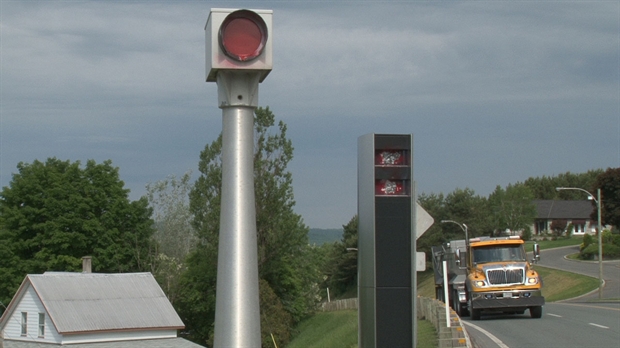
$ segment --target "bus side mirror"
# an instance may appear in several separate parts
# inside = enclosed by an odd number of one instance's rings
[[[531,261],[534,263],[538,263],[536,262],[540,261],[540,248],[539,244],[534,244],[533,247],[533,253],[534,259]]]
[[[460,261],[461,257],[460,253],[460,249],[456,249],[455,251],[455,255],[456,259],[455,261],[457,266],[460,266]]]

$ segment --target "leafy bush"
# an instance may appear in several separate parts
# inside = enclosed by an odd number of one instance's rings
[[[593,243],[594,241],[594,240],[593,236],[589,234],[585,234],[583,238],[583,241],[581,245],[580,246],[580,251],[584,251],[582,250],[587,247]]]
[[[598,255],[598,244],[596,243],[591,243],[591,244],[584,248],[580,253],[580,254],[579,258],[585,260],[590,260],[594,259],[594,255]]]
[[[609,243],[603,243],[603,259],[615,259],[620,258],[620,246],[615,244]],[[592,260],[598,257],[598,243],[592,243],[583,249],[580,253],[579,258],[585,260]]]
[[[620,246],[609,243],[605,244],[603,244],[603,253],[604,259],[607,259],[620,258]]]
[[[528,241],[531,240],[532,234],[532,232],[529,226],[525,228],[522,233],[522,238],[524,241]]]

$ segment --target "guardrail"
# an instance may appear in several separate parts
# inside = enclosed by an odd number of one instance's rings
[[[438,335],[438,344],[439,348],[465,347],[472,348],[471,342],[467,333],[463,327],[458,316],[454,310],[450,309],[450,327],[447,327],[446,322],[445,304],[438,300],[425,297],[418,297],[418,319],[423,319],[431,322],[434,326]]]

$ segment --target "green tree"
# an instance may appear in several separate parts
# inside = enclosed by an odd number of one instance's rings
[[[178,178],[173,175],[163,180],[147,184],[146,188],[147,192],[146,196],[153,211],[153,219],[155,223],[156,230],[153,236],[157,247],[155,251],[151,270],[170,300],[174,304],[179,295],[180,289],[180,277],[185,268],[185,260],[190,251],[194,249],[197,239],[192,222],[192,218],[189,206],[189,193],[191,189],[191,170]]]
[[[601,203],[602,224],[609,225],[615,226],[616,229],[620,229],[620,168],[608,168],[605,172],[598,175],[590,191],[596,195],[596,190],[600,188],[601,192]],[[597,213],[595,208],[592,218],[595,220],[597,219]]]
[[[330,288],[330,294],[336,297],[357,286],[357,262],[358,220],[357,214],[345,225],[343,225],[343,237],[341,242],[336,242],[330,250],[325,272],[327,278],[324,286]]]
[[[513,233],[528,228],[533,222],[536,216],[536,209],[533,203],[533,195],[528,187],[522,184],[508,185],[505,190],[498,185],[495,190],[489,197],[490,214],[493,218],[495,229],[500,231],[509,230]]]
[[[466,239],[463,230],[454,223],[441,223],[442,220],[450,220],[467,225],[468,235],[470,238],[483,235],[488,235],[492,230],[488,212],[487,199],[476,194],[473,190],[467,188],[465,189],[457,189],[445,196],[442,194],[420,194],[418,197],[418,203],[434,218],[434,223],[417,241],[417,249],[426,253],[427,261],[431,261],[431,247],[453,240]]]
[[[26,274],[50,271],[80,271],[82,256],[92,256],[93,272],[127,272],[148,270],[152,246],[150,242],[153,231],[150,217],[151,211],[145,198],[133,202],[128,199],[128,191],[119,177],[118,169],[108,160],[99,165],[90,159],[82,169],[79,161],[73,162],[50,158],[44,163],[37,160],[30,164],[20,162],[9,186],[4,187],[0,195],[0,214],[1,218],[0,241],[0,301],[6,303],[12,296]]]
[[[275,117],[269,108],[257,108],[254,121],[255,135],[254,174],[256,206],[259,277],[267,283],[271,291],[260,291],[264,295],[273,292],[279,299],[286,312],[290,314],[293,323],[298,322],[312,311],[318,290],[317,282],[319,272],[311,261],[312,255],[307,238],[308,228],[293,210],[294,202],[291,173],[287,171],[287,166],[293,157],[293,144],[287,137],[287,127],[281,120],[278,124],[276,133],[270,131],[275,125]],[[179,306],[181,312],[187,319],[186,323],[191,334],[189,338],[197,342],[209,342],[212,336],[215,304],[215,288],[220,210],[221,164],[222,135],[217,140],[206,146],[200,157],[199,169],[201,173],[190,194],[190,209],[194,217],[194,223],[199,241],[197,249],[188,257],[188,270],[183,277],[184,292],[182,302]],[[268,318],[275,327],[277,321],[285,318]],[[263,315],[266,308],[261,308]],[[200,318],[194,323],[193,318]],[[287,324],[289,331],[292,325]]]
[[[467,188],[465,189],[458,189],[447,195],[445,201],[446,219],[452,220],[468,225],[468,235],[470,238],[482,235],[488,235],[491,231],[488,221],[489,217],[486,198],[475,194],[472,189]],[[448,232],[452,239],[464,239],[465,237],[462,230],[456,224],[443,224],[441,227]]]
[[[598,169],[596,170],[590,170],[585,173],[580,173],[576,174],[568,172],[551,177],[545,176],[533,178],[529,178],[523,183],[532,193],[534,199],[547,200],[555,199],[572,200],[582,200],[584,196],[577,191],[571,190],[564,190],[559,192],[554,189],[557,187],[574,187],[581,188],[588,190],[592,188],[597,176],[604,171]]]

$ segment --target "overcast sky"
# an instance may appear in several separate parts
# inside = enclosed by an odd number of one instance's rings
[[[278,119],[286,122],[295,150],[291,165],[297,211],[312,228],[340,228],[357,213],[357,138],[368,133],[414,134],[414,174],[419,192],[448,194],[458,188],[468,188],[485,197],[496,188],[532,177],[584,172],[597,168],[620,167],[620,6],[618,1],[188,1],[0,1],[1,32],[0,111],[0,186],[8,185],[19,162],[45,161],[49,157],[77,161],[112,159],[134,200],[145,194],[145,184],[192,170],[196,178],[200,151],[222,131],[221,109],[217,108],[217,85],[205,82],[204,27],[211,7],[273,9],[274,69],[260,86],[259,105],[270,107]]]

